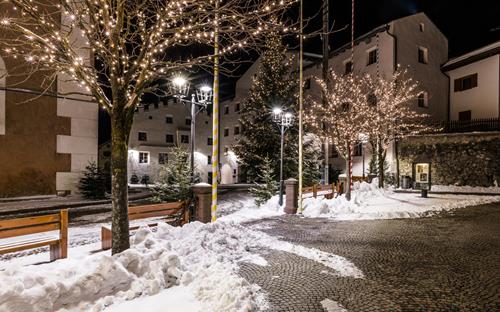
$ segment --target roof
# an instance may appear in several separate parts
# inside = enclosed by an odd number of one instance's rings
[[[451,59],[442,66],[442,71],[448,71],[470,64],[481,60],[500,53],[500,40],[496,42],[475,50],[458,57]]]

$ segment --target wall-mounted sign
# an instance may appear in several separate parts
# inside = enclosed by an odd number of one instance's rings
[[[429,163],[417,163],[415,166],[415,181],[418,183],[429,183]]]

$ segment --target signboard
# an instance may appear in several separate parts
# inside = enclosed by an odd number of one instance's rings
[[[417,163],[414,165],[415,181],[415,188],[423,190],[429,190],[430,188],[430,163]]]

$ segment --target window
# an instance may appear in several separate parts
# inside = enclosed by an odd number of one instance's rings
[[[168,154],[166,153],[159,153],[158,156],[158,163],[161,164],[166,164],[168,161]]]
[[[224,110],[224,114],[229,114],[229,106],[227,105],[225,105]]]
[[[151,120],[154,118],[152,116],[148,116],[148,119]]]
[[[359,143],[355,145],[353,151],[353,156],[362,156],[362,143]]]
[[[212,164],[212,157],[213,156],[209,155],[207,157],[207,163],[208,165]]]
[[[428,49],[423,47],[418,47],[418,62],[424,64],[428,64]]]
[[[346,75],[353,72],[353,65],[352,61],[347,61],[347,63],[346,61],[344,65],[345,67],[344,74]]]
[[[471,75],[470,75],[459,78],[454,80],[454,90],[455,92],[464,91],[472,88],[477,87],[478,74],[476,73]]]
[[[224,152],[226,155],[229,151],[229,149],[226,145],[224,148]]]
[[[147,132],[140,132],[142,131],[138,132],[138,141],[147,141]]]
[[[418,95],[417,99],[418,107],[423,107],[427,108],[428,106],[428,96],[427,92],[422,92]]]
[[[189,143],[189,135],[182,134],[181,137],[181,143],[185,143],[185,144]]]
[[[173,124],[173,116],[171,115],[166,115],[165,120],[166,124]]]
[[[235,112],[239,112],[240,110],[240,103],[236,103],[235,106]]]
[[[212,146],[213,144],[213,139],[211,138],[207,138],[207,144],[208,146]]]
[[[311,85],[311,78],[307,78],[304,82],[304,89],[310,89]]]
[[[149,152],[139,152],[139,163],[142,164],[148,164],[149,162]]]
[[[234,135],[239,135],[240,131],[240,127],[238,126],[237,125],[234,129]]]
[[[185,121],[185,125],[187,126],[191,126],[191,118],[186,117]]]
[[[212,184],[213,178],[212,173],[213,172],[209,171],[207,177],[207,182],[208,184]]]
[[[143,105],[144,111],[149,111],[149,104],[145,104]]]
[[[367,95],[367,102],[369,106],[377,106],[377,98],[375,94],[373,93],[371,93]]]
[[[471,110],[467,110],[469,111],[463,111],[459,112],[459,120],[462,121],[470,121],[472,118],[471,114]]]
[[[173,144],[174,142],[174,135],[172,134],[166,134],[165,138],[165,142],[168,144]]]
[[[367,65],[369,65],[373,64],[377,62],[378,55],[378,51],[377,49],[373,49],[373,50],[368,51],[368,60]]]
[[[225,137],[229,136],[229,128],[225,128],[224,131],[224,135]]]
[[[155,109],[158,109],[159,108],[159,104],[158,103],[154,103],[153,105]]]
[[[419,26],[419,28],[420,32],[424,32],[425,28],[425,24],[424,23],[420,23]]]

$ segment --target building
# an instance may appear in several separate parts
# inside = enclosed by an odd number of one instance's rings
[[[448,119],[448,77],[441,71],[441,67],[448,59],[448,40],[428,17],[423,12],[412,15],[395,20],[380,26],[365,34],[355,39],[355,45],[352,53],[350,43],[330,53],[329,66],[339,74],[348,74],[346,73],[380,75],[389,77],[399,67],[406,68],[410,77],[419,82],[420,94],[413,104],[416,111],[430,115],[434,121],[443,121]],[[353,163],[353,175],[360,176],[367,173],[371,152],[368,144],[361,144],[355,148]],[[344,172],[345,168],[345,161],[338,155],[333,147],[329,147],[328,161],[332,174],[334,169]],[[304,72],[306,77],[316,76],[321,78],[321,58],[314,64],[306,67]],[[391,146],[388,151],[387,156],[390,171],[396,173],[395,147]],[[306,80],[306,94],[319,96],[321,93],[318,86]]]
[[[57,75],[57,81],[48,87],[44,85],[45,73],[31,73],[24,60],[9,58],[0,53],[0,197],[64,193],[76,193],[81,173],[90,160],[97,161],[98,105],[88,96],[84,95],[84,91],[62,74]],[[82,44],[79,32],[73,31],[71,41],[77,45]],[[83,49],[78,49],[86,61],[90,61],[90,51]],[[82,95],[60,96],[76,92]],[[11,10],[0,5],[7,12]]]
[[[500,118],[500,40],[494,43],[452,59],[445,63],[442,69],[449,77],[449,120],[455,120],[466,121],[471,119]]]

